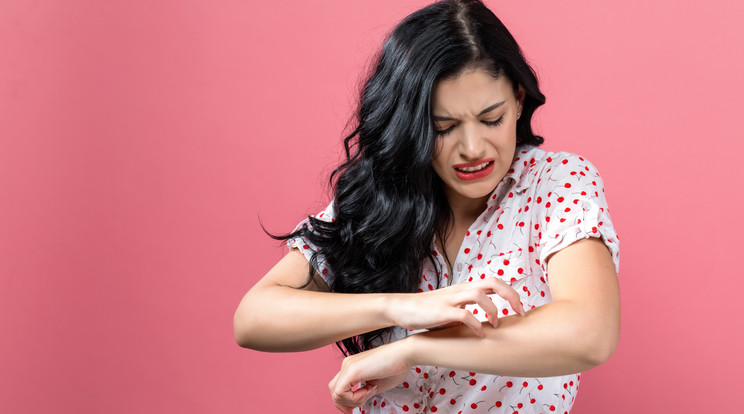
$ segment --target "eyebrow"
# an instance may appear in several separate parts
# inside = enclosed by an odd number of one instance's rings
[[[505,101],[501,101],[486,108],[479,113],[478,116],[480,116],[489,112],[505,104]],[[439,116],[433,115],[433,120],[438,121],[451,121],[456,120],[455,118]]]

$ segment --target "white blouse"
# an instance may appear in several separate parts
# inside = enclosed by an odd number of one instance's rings
[[[551,254],[578,240],[591,237],[601,238],[607,246],[617,269],[619,265],[618,237],[611,222],[600,175],[591,163],[582,157],[566,152],[554,153],[527,145],[518,147],[511,168],[492,193],[485,209],[468,230],[453,265],[453,275],[446,274],[448,267],[432,240],[431,248],[439,262],[440,274],[427,259],[418,291],[434,290],[437,278],[441,286],[491,277],[501,278],[519,292],[525,311],[552,302],[545,259]],[[395,388],[373,396],[354,413],[419,413],[430,412],[459,413],[568,413],[576,399],[581,374],[538,378],[509,377],[453,370],[434,366],[417,366],[412,369],[405,381]],[[306,240],[299,237],[288,241],[289,248],[298,248],[309,259],[316,248]],[[417,332],[391,326],[380,343],[391,342]],[[333,273],[319,255],[317,271],[331,287],[333,281]],[[496,295],[490,295],[501,312],[500,317],[515,313],[506,300]],[[334,215],[333,202],[315,218],[332,221]],[[481,321],[487,320],[482,309],[476,305],[467,305],[468,309]],[[309,225],[307,218],[297,226]]]

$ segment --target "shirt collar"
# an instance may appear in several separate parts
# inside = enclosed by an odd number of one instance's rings
[[[532,180],[528,179],[527,175],[530,168],[535,162],[533,151],[535,147],[527,144],[517,146],[511,166],[504,177],[494,190],[489,197],[488,205],[492,204],[503,197],[498,196],[503,194],[508,190],[520,193],[527,189],[530,185]]]

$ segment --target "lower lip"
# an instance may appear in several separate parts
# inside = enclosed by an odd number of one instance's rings
[[[492,161],[483,169],[471,172],[464,172],[455,168],[455,173],[457,177],[463,180],[474,180],[482,178],[488,176],[493,170],[494,166],[494,162]]]

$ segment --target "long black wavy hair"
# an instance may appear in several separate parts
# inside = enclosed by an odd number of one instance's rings
[[[286,240],[301,235],[319,248],[310,261],[317,269],[318,255],[322,255],[335,278],[330,288],[332,292],[355,293],[411,293],[417,291],[425,259],[441,270],[430,249],[434,237],[445,240],[452,218],[441,181],[430,164],[436,138],[431,112],[432,93],[438,80],[458,76],[464,69],[483,68],[495,77],[507,76],[516,91],[521,84],[526,94],[521,116],[517,122],[517,144],[541,145],[543,138],[533,133],[531,123],[533,112],[546,101],[539,89],[536,75],[525,59],[516,41],[497,17],[480,0],[445,0],[430,5],[410,15],[394,28],[376,59],[370,77],[363,86],[358,109],[352,122],[353,132],[344,139],[346,159],[331,175],[334,200],[335,221],[329,222],[310,217],[309,224],[292,233],[274,238]],[[384,329],[341,340],[337,345],[345,355],[358,353],[371,348],[373,341],[382,337]],[[308,284],[314,275],[311,267]]]

